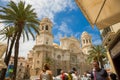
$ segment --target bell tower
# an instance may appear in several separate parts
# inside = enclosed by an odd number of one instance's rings
[[[40,27],[39,25],[40,30],[40,34],[38,36],[37,34],[36,45],[52,45],[53,44],[53,40],[52,29],[53,24],[52,23],[50,20],[51,19],[45,18],[43,18],[40,22]]]
[[[85,31],[84,31],[81,36],[82,49],[82,51],[86,54],[88,54],[88,51],[91,49],[92,45],[92,39],[90,35]]]

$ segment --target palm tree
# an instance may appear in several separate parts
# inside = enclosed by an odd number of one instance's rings
[[[12,1],[10,1],[8,5],[6,6],[8,7],[2,7],[2,11],[1,9],[0,11],[4,13],[0,14],[0,17],[3,21],[2,22],[13,25],[14,27],[15,25],[15,36],[14,34],[15,40],[15,47],[14,51],[15,49],[14,53],[15,51],[14,59],[15,57],[14,62],[14,78],[13,80],[17,79],[16,78],[17,62],[18,62],[19,46],[19,41],[21,37],[22,33],[24,38],[26,34],[26,36],[29,41],[29,34],[28,34],[29,32],[31,36],[32,35],[33,39],[35,39],[35,37],[34,33],[37,32],[39,35],[39,29],[38,24],[39,26],[39,21],[37,19],[36,12],[35,14],[34,9],[30,9],[32,8],[32,6],[28,4],[29,5],[25,5],[25,4],[26,3],[21,1],[17,4]]]
[[[12,51],[13,45],[14,45],[15,37],[13,37],[14,33],[15,30],[13,26],[7,26],[2,30],[0,31],[0,35],[4,36],[0,39],[5,40],[7,39],[7,47],[5,56],[4,61],[6,63],[7,67],[8,65]],[[0,79],[4,79],[5,75],[7,69],[2,69],[2,70],[1,74]],[[11,41],[11,45],[10,43]]]
[[[93,46],[91,50],[90,49],[89,54],[87,60],[89,63],[93,61],[94,60],[95,60],[99,61],[102,68],[105,66],[103,66],[104,64],[104,60],[102,59],[106,58],[106,49],[101,45],[95,45],[97,46]]]
[[[10,26],[7,26],[1,30],[0,31],[0,35],[2,35],[1,39],[0,40],[6,40],[7,38],[7,47],[5,57],[7,57],[8,49],[13,36],[15,30],[14,27]]]

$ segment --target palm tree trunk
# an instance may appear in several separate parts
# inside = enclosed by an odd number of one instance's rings
[[[16,32],[12,40],[11,41],[10,50],[9,48],[8,55],[5,57],[4,62],[6,63],[7,67],[12,53],[12,51],[16,37],[17,33]],[[7,69],[2,69],[1,76],[0,75],[0,80],[4,80],[5,78],[5,76]]]
[[[22,30],[18,33],[15,45],[15,49],[14,60],[14,68],[13,73],[14,75],[13,80],[16,80],[16,76],[17,68],[18,59],[19,49],[19,41],[21,36]]]
[[[4,79],[5,78],[5,74],[7,69],[2,69],[2,74],[1,72],[0,80],[2,80],[2,77]],[[9,44],[9,39],[8,37],[7,44],[7,50],[6,48],[5,60],[7,57]]]
[[[7,47],[5,56],[6,58],[8,54],[8,50],[10,38],[8,38],[7,43]]]

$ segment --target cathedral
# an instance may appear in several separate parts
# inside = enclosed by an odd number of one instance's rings
[[[42,69],[44,63],[49,63],[50,65],[50,67],[53,73],[53,75],[57,75],[59,74],[61,69],[62,69],[67,72],[68,71],[69,71],[73,68],[75,68],[78,72],[79,74],[83,74],[84,71],[89,70],[90,70],[91,66],[90,65],[86,63],[86,59],[89,51],[93,45],[92,44],[92,39],[90,35],[86,32],[83,32],[81,36],[80,40],[79,40],[72,36],[70,37],[62,37],[60,40],[60,45],[57,44],[53,42],[54,37],[51,31],[52,31],[53,24],[52,23],[49,18],[43,18],[40,22],[40,27],[39,25],[40,30],[40,34],[36,36],[36,42],[32,50],[29,51],[27,59],[28,59],[28,63],[30,67],[31,71],[31,75],[39,75],[39,73]]]

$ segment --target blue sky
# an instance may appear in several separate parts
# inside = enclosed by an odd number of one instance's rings
[[[97,27],[92,28],[89,23],[84,16],[78,7],[74,0],[22,0],[26,2],[26,4],[31,4],[35,10],[38,16],[39,20],[40,20],[45,17],[46,17],[50,18],[53,23],[53,27],[52,32],[54,36],[54,42],[59,44],[59,40],[61,36],[65,36],[65,35],[69,37],[72,35],[78,39],[80,39],[80,37],[83,31],[87,31],[92,37],[92,40],[93,44],[101,44],[100,34],[98,29],[97,28]],[[21,46],[20,47],[20,56],[24,56],[23,55],[26,57],[28,52],[30,51],[28,50],[31,50],[35,43],[36,42],[31,40],[29,41],[28,41],[24,43],[23,42]],[[0,0],[0,6],[6,5],[10,0]],[[12,0],[16,2],[21,1],[19,0]],[[26,46],[26,48],[24,47],[22,46]],[[1,23],[0,26],[2,25]]]

